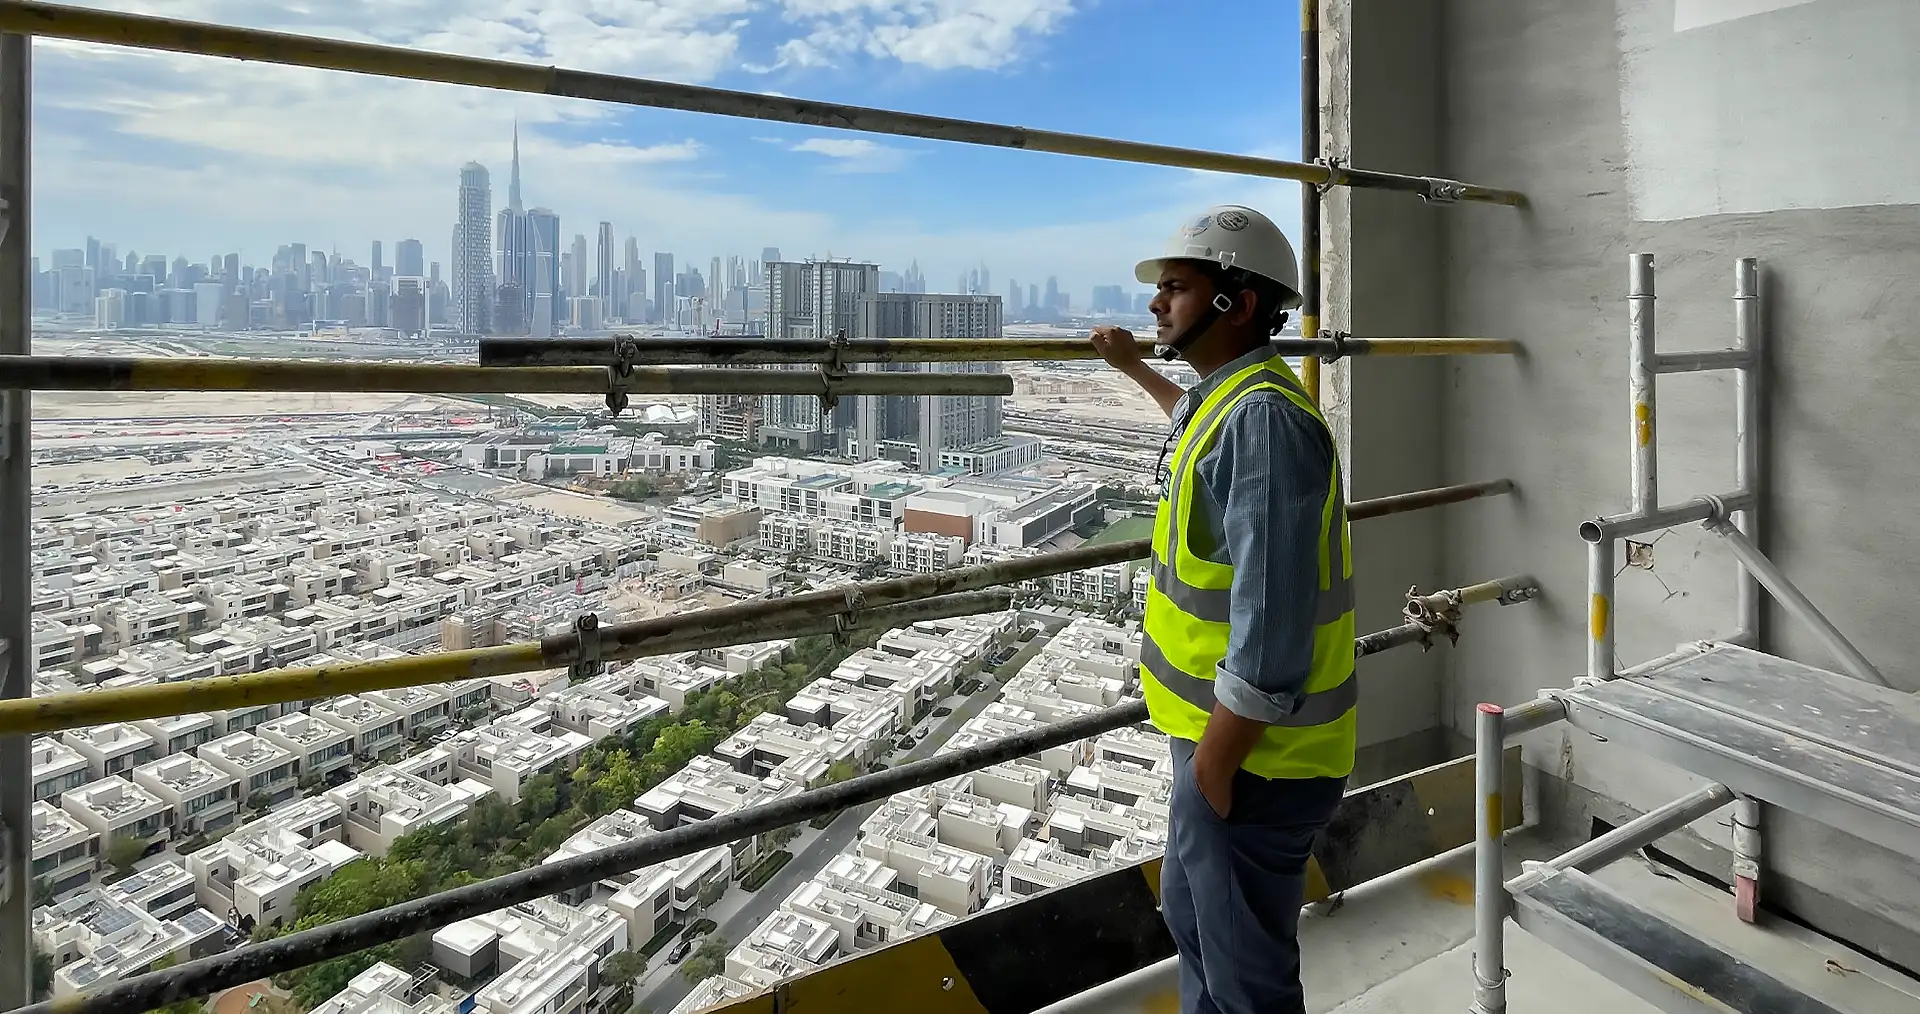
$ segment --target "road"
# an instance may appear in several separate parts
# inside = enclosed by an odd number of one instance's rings
[[[735,946],[767,918],[791,892],[814,876],[853,842],[862,822],[883,804],[874,803],[844,811],[827,829],[754,894],[739,910],[723,921],[717,931]],[[998,697],[1002,682],[994,673],[982,672],[979,677],[988,682],[911,749],[893,759],[896,764],[927,758]],[[665,1014],[690,993],[692,986],[676,970],[669,978],[640,999],[640,1008],[657,1014]],[[999,672],[1001,677],[1011,676],[1044,646],[1050,635],[1041,635],[1030,642]]]

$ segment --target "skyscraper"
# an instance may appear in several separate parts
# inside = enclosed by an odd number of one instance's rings
[[[419,239],[402,239],[395,246],[395,271],[397,275],[407,277],[420,277],[425,275],[423,245]]]
[[[507,206],[498,213],[496,227],[499,246],[499,291],[505,293],[510,287],[519,304],[510,314],[497,314],[496,326],[504,333],[529,333],[534,319],[535,274],[538,269],[538,240],[533,219],[522,206],[519,154],[516,123],[512,143],[512,158]],[[505,306],[504,302],[496,304],[496,310]]]
[[[655,302],[654,321],[671,326],[677,325],[674,261],[673,254],[656,252],[654,256],[654,298]]]
[[[567,285],[569,297],[576,298],[592,295],[590,290],[593,280],[593,270],[587,258],[587,245],[585,235],[577,233],[572,241],[571,250],[571,259],[573,267],[573,276]]]
[[[861,298],[878,292],[878,264],[811,260],[804,262],[771,262],[766,265],[768,338],[828,338],[843,330],[850,336],[856,333]],[[812,396],[767,395],[762,397],[760,438],[765,442],[771,439],[801,450],[818,450],[825,436],[852,426],[854,420],[853,399],[843,399],[830,416],[821,412],[820,399]]]
[[[594,280],[595,290],[592,294],[601,297],[603,307],[612,305],[613,293],[613,277],[615,258],[612,223],[605,221],[599,222],[596,271]]]
[[[457,331],[467,334],[480,334],[488,332],[494,293],[490,229],[491,207],[490,177],[485,167],[476,162],[470,162],[461,168],[457,202],[457,219],[452,238],[452,263],[451,324]]]
[[[982,396],[863,396],[855,398],[850,440],[856,456],[910,460],[925,472],[939,468],[941,451],[959,449],[1002,435],[1002,405],[999,398]],[[921,294],[894,292],[863,295],[858,300],[857,326],[850,334],[862,338],[1001,338],[1004,309],[998,296],[963,294]],[[999,362],[961,363],[879,364],[864,368],[910,372],[998,372]]]
[[[371,246],[371,270],[375,278],[379,276],[383,268],[382,251],[382,242],[374,239]]]
[[[545,207],[537,207],[527,213],[534,251],[534,274],[531,285],[530,333],[536,336],[551,336],[558,333],[558,325],[565,314],[560,310],[564,304],[561,290],[560,223],[556,213]]]
[[[616,312],[627,323],[642,323],[646,320],[645,303],[647,298],[646,273],[640,258],[640,250],[637,237],[629,236],[625,244],[625,261],[626,285]]]

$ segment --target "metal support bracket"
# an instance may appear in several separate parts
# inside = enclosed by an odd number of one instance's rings
[[[574,682],[584,682],[600,675],[605,671],[601,640],[598,635],[599,621],[596,613],[585,613],[575,619],[574,630],[578,640],[580,656],[578,661],[569,667],[569,677]]]
[[[1421,200],[1431,204],[1456,204],[1466,192],[1466,184],[1449,179],[1433,177],[1422,178],[1423,188],[1420,193]]]
[[[1351,347],[1349,343],[1352,337],[1351,333],[1343,331],[1322,328],[1317,334],[1318,338],[1329,341],[1335,346],[1333,352],[1317,354],[1317,358],[1324,363],[1331,364],[1351,355]]]
[[[830,340],[825,355],[817,367],[822,382],[821,407],[822,415],[833,410],[838,403],[837,382],[845,378],[849,372],[843,356],[851,343],[845,329],[839,329]]]
[[[1457,591],[1447,590],[1430,595],[1422,595],[1415,586],[1409,588],[1403,614],[1406,622],[1420,628],[1422,633],[1418,641],[1424,651],[1431,649],[1433,635],[1443,633],[1451,644],[1457,644],[1459,636],[1458,623],[1461,617],[1461,602]]]
[[[616,417],[629,406],[628,382],[631,376],[639,350],[638,343],[630,337],[623,336],[614,343],[614,361],[609,367],[609,382],[606,404],[612,416]]]
[[[1329,179],[1325,182],[1313,185],[1318,192],[1323,197],[1336,186],[1335,181],[1343,164],[1343,160],[1337,157],[1314,158],[1314,164],[1325,166],[1330,172]]]
[[[861,612],[865,605],[864,592],[857,585],[849,587],[845,594],[846,611],[835,615],[836,631],[834,635],[836,643],[843,649],[850,644],[853,630],[858,627]]]

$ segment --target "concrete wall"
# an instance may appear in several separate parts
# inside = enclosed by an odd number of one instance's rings
[[[1439,158],[1437,9],[1425,4],[1345,4],[1329,5],[1326,27],[1324,149],[1352,164],[1374,166],[1431,165]],[[1325,216],[1332,245],[1326,252],[1325,327],[1362,335],[1433,335],[1441,325],[1441,278],[1432,270],[1440,257],[1441,215],[1401,195],[1334,190],[1328,194]],[[1437,360],[1380,359],[1344,363],[1327,378],[1331,420],[1346,440],[1349,499],[1356,500],[1441,485],[1445,480],[1441,433],[1432,422],[1442,409],[1445,364]],[[1439,736],[1445,653],[1404,649],[1361,660],[1360,742],[1374,747],[1355,780],[1393,774],[1442,759],[1448,748]],[[1443,577],[1441,512],[1430,511],[1364,521],[1354,534],[1357,626],[1362,633],[1396,625],[1409,587],[1433,591]]]
[[[1443,655],[1451,670],[1444,715],[1464,731],[1476,700],[1518,703],[1584,669],[1584,560],[1578,522],[1628,507],[1627,255],[1640,250],[1656,255],[1662,349],[1715,348],[1731,344],[1733,259],[1761,259],[1764,330],[1774,351],[1770,554],[1898,686],[1920,690],[1920,676],[1907,661],[1920,642],[1920,627],[1902,616],[1920,552],[1920,514],[1910,506],[1920,483],[1920,206],[1919,5],[1909,0],[1447,0],[1438,4],[1394,4],[1352,27],[1354,117],[1400,136],[1356,132],[1355,164],[1436,173],[1528,192],[1528,211],[1468,205],[1438,211],[1360,194],[1353,205],[1354,304],[1386,302],[1354,318],[1359,334],[1426,323],[1437,298],[1439,333],[1520,338],[1532,351],[1523,361],[1455,359],[1440,367],[1361,364],[1353,383],[1356,492],[1510,475],[1523,495],[1434,512],[1445,554],[1416,549],[1412,527],[1368,550],[1438,561],[1449,585],[1518,570],[1538,574],[1548,595],[1531,606],[1473,613],[1461,645]],[[1920,867],[1846,836],[1770,811],[1772,896],[1825,930],[1912,968],[1920,963]],[[1616,609],[1620,663],[1632,666],[1688,640],[1731,632],[1735,566],[1723,549],[1697,530],[1675,530],[1656,541],[1652,566],[1621,574]],[[1731,486],[1731,382],[1721,377],[1679,376],[1659,380],[1660,488],[1667,503]],[[1579,810],[1645,810],[1697,784],[1683,774],[1553,728],[1528,739],[1529,762],[1569,782],[1550,795]],[[1770,650],[1818,665],[1832,665],[1808,634],[1769,608]],[[1425,90],[1422,46],[1432,46],[1437,87]],[[1710,819],[1695,828],[1718,844],[1726,833]]]

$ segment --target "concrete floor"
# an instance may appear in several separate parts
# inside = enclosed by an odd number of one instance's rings
[[[1331,1014],[1426,1014],[1467,1011],[1472,1001],[1472,857],[1469,853],[1431,863],[1350,891],[1337,907],[1312,906],[1302,920],[1303,964],[1309,1011]],[[1747,926],[1734,919],[1731,896],[1633,857],[1601,871],[1597,880],[1730,949],[1784,981],[1795,983],[1844,1014],[1883,1014],[1920,1010],[1920,983],[1828,939],[1790,925]],[[1653,1014],[1657,1009],[1578,962],[1507,923],[1508,1004],[1514,1014]],[[1040,1014],[1175,1014],[1178,1010],[1176,969],[1170,960],[1046,1009]],[[1523,835],[1509,844],[1510,876],[1520,874],[1523,860],[1544,858],[1563,850]]]

